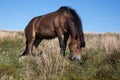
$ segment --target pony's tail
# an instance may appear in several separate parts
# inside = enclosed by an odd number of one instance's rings
[[[82,28],[82,23],[80,18],[76,12],[76,11],[70,8],[69,9],[70,12],[74,18],[74,20],[73,20],[76,24],[77,29],[79,30],[80,40],[81,45],[79,46],[84,47],[85,47],[86,43],[85,45],[84,34]]]

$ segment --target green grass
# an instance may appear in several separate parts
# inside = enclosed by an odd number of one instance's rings
[[[45,41],[42,42],[38,49],[36,53],[36,56],[27,56],[19,58],[19,55],[24,51],[25,45],[25,41],[24,36],[22,32],[17,32],[13,33],[17,35],[13,36],[12,37],[13,32],[9,32],[12,34],[8,36],[4,38],[3,36],[0,40],[0,80],[119,80],[120,78],[120,34],[112,33],[99,34],[87,33],[85,35],[86,44],[86,48],[84,49],[83,50],[83,56],[81,60],[79,61],[71,61],[67,58],[69,56],[69,52],[68,47],[66,53],[67,57],[65,57],[65,58],[60,55],[59,50],[60,52],[59,47],[58,40],[56,39]]]

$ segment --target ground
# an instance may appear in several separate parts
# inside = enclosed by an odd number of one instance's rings
[[[102,33],[98,34],[94,33],[85,33],[85,36],[86,46],[83,50],[83,56],[81,60],[79,61],[70,61],[68,57],[69,57],[69,50],[67,47],[66,53],[66,57],[62,57],[62,54],[61,56],[58,42],[58,39],[46,40],[45,40],[40,44],[38,49],[35,51],[34,52],[35,56],[25,56],[20,58],[19,55],[24,51],[25,47],[25,40],[24,33],[21,31],[0,31],[0,80],[119,80],[120,78],[120,34],[116,33]]]

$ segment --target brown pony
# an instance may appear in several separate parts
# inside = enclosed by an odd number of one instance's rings
[[[29,23],[25,29],[26,43],[26,48],[22,55],[19,56],[22,56],[27,54],[31,54],[32,52],[33,47],[37,48],[40,43],[43,39],[51,39],[57,37],[58,37],[59,41],[60,48],[61,50],[61,54],[62,52],[63,56],[65,56],[66,44],[69,37],[70,35],[71,37],[71,41],[69,45],[69,49],[71,54],[70,57],[71,60],[80,60],[82,55],[82,47],[85,47],[84,35],[82,29],[82,24],[80,19],[78,15],[75,11],[74,9],[68,7],[62,6],[64,7],[60,7],[57,11],[40,16],[33,18]]]

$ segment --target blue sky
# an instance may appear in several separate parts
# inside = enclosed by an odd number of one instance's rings
[[[24,29],[28,23],[33,17],[41,15],[57,10],[59,7],[64,6],[69,6],[76,10],[76,11],[79,15],[81,18],[83,24],[83,28],[84,32],[98,32],[96,33],[105,32],[116,32],[120,33],[120,0],[0,0],[0,30],[24,30]]]

